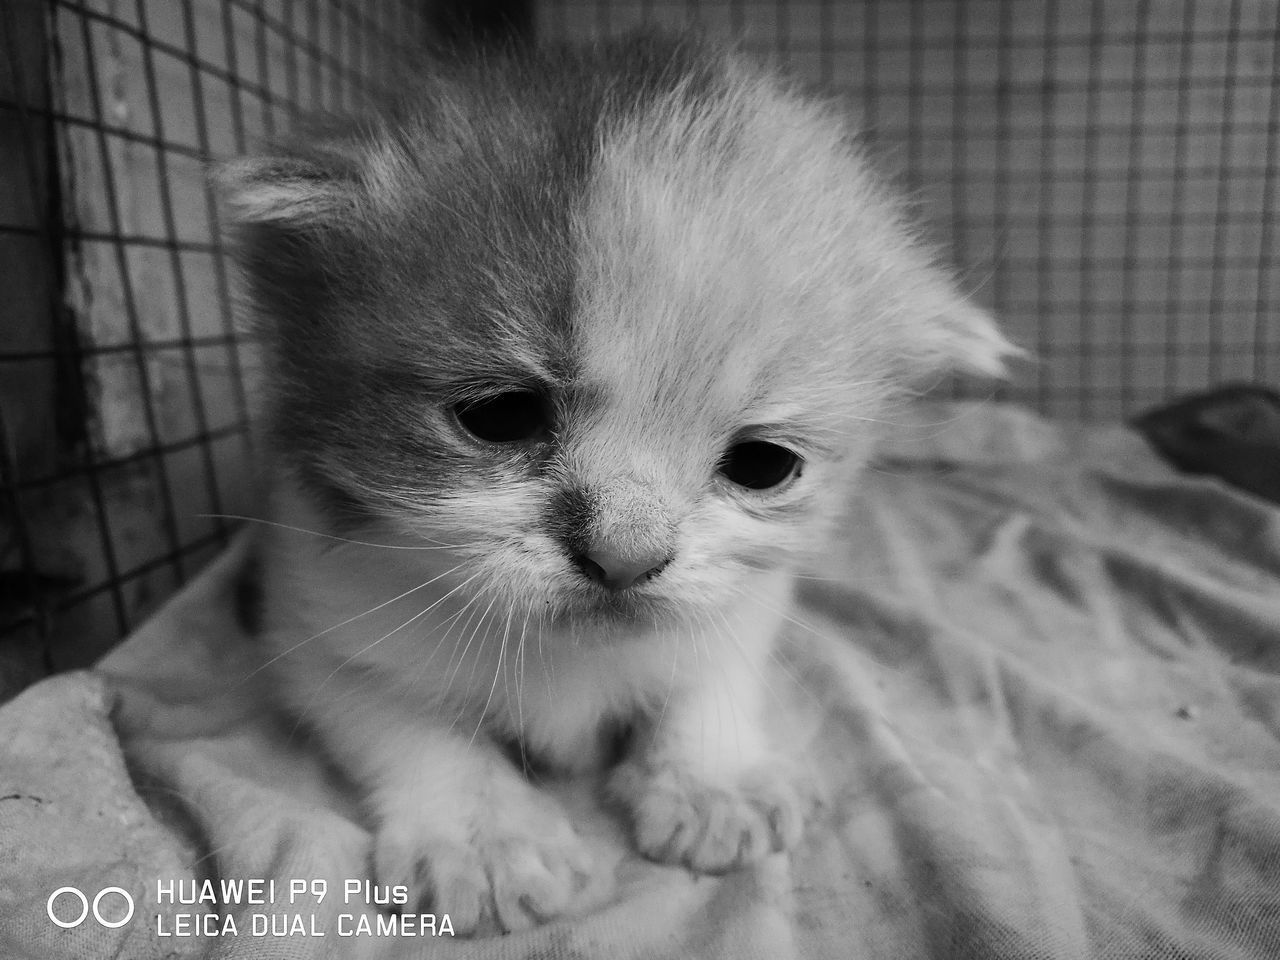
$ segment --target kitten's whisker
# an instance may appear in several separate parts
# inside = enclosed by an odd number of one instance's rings
[[[797,573],[792,575],[794,579],[812,581],[831,583],[847,583],[846,578],[824,577],[816,575],[810,575]]]
[[[418,675],[419,679],[425,676],[427,669],[443,647],[445,641],[448,637],[453,625],[457,622],[465,611],[472,607],[480,593],[473,593],[461,607],[450,617],[441,623],[439,635],[437,642],[433,643],[431,652],[419,665]],[[457,646],[461,638],[461,633],[454,643],[453,653],[457,651]],[[452,662],[452,653],[446,667],[446,671]]]
[[[447,544],[424,537],[431,545],[427,546],[388,544],[352,539],[270,520],[245,515],[213,513],[194,514],[197,518],[222,519],[254,523],[287,530],[351,545],[373,547],[390,550],[431,551],[450,549],[473,549],[482,545],[478,543],[468,544]]]
[[[532,611],[527,608],[517,646],[516,659],[518,666],[516,678],[516,691],[517,719],[521,749],[522,762],[527,767],[527,763],[524,762],[524,732],[525,728],[523,706],[523,694],[526,654],[526,636]]]
[[[752,594],[736,586],[732,586],[735,592],[744,599],[755,604],[793,624],[798,626],[825,641],[830,641],[830,637],[813,626],[762,600],[758,595]]]
[[[671,696],[675,686],[677,669],[681,647],[681,641],[677,630],[675,641],[672,645],[672,666],[667,688],[657,720],[654,725],[655,734],[659,729],[665,716]]]
[[[449,694],[465,660],[466,651],[472,638],[483,625],[489,609],[481,610],[481,602],[483,598],[483,591],[473,596],[464,609],[471,607],[466,620],[461,626],[450,652],[450,656],[445,668],[445,672],[451,672],[445,686],[445,693]],[[460,650],[466,637],[467,646]],[[457,656],[457,665],[453,664]],[[476,621],[473,629],[472,620]]]
[[[787,707],[787,703],[769,679],[764,671],[754,658],[748,655],[723,610],[716,608],[714,612],[718,615],[724,627],[722,635],[734,648],[742,659],[751,669],[763,687],[779,709],[785,711]],[[773,656],[772,643],[769,644],[769,657]]]
[[[464,589],[469,584],[478,577],[480,573],[475,573],[433,601],[426,607],[416,613],[410,618],[379,638],[352,654],[337,667],[319,686],[323,686],[353,661],[396,633],[424,617],[436,608]]]
[[[475,592],[467,600],[454,614],[441,624],[441,630],[439,641],[433,645],[433,650],[422,663],[420,669],[420,675],[425,674],[427,667],[444,646],[445,641],[464,614],[470,611],[467,619],[456,637],[448,660],[445,665],[444,672],[448,671],[453,662],[453,657],[457,654],[462,638],[478,609],[477,601],[481,596],[481,592]]]
[[[743,599],[756,604],[787,621],[806,630],[825,642],[833,642],[831,637],[808,624],[767,603],[756,596],[736,587],[731,588]],[[770,657],[801,691],[817,703],[817,698],[809,689],[802,676],[794,671],[791,667],[779,654],[775,646],[770,647]]]
[[[732,721],[731,728],[733,732],[738,758],[742,755],[738,724],[737,705],[733,696],[726,696],[726,689],[715,683],[712,688],[715,699],[717,734],[716,744],[724,743],[724,701],[728,699],[728,706]],[[710,644],[710,635],[716,638],[718,647],[723,646],[726,642],[734,645],[746,660],[736,635],[729,627],[727,618],[722,610],[717,607],[712,610],[721,617],[726,629],[722,632],[713,624],[708,616],[703,614],[700,634],[708,652],[709,661],[714,663],[715,657]]]
[[[473,661],[472,668],[468,678],[469,687],[474,688],[477,673],[480,666],[480,655],[488,648],[491,633],[501,615],[501,605],[494,615],[494,620],[486,626],[482,641],[477,650],[477,656]],[[490,612],[500,598],[495,594],[480,621],[483,625]],[[464,648],[464,658],[466,651]]]
[[[468,698],[472,697],[476,684],[476,675],[480,665],[480,655],[489,646],[491,633],[498,620],[496,614],[492,622],[488,619],[493,606],[493,600],[478,620],[477,627],[468,641],[468,646],[478,633],[480,626],[484,626],[484,634],[479,646],[478,654],[474,661],[467,681],[468,685]],[[467,705],[465,699],[458,713],[450,727],[451,733],[465,714]],[[484,719],[484,712],[480,711],[480,721]]]
[[[352,623],[435,583],[459,570],[465,564],[459,563],[432,578],[409,589],[400,594],[299,641],[262,663],[241,679],[241,683],[246,682],[261,672],[305,645],[338,629]]]
[[[497,600],[497,596],[495,592],[491,597],[490,602],[481,615],[475,627],[470,633],[459,657],[458,663],[446,685],[446,693],[451,690],[464,663],[466,656],[480,629],[485,624],[492,609]],[[475,673],[478,668],[480,657],[478,655],[468,679],[469,687],[474,685]],[[449,727],[451,733],[467,708],[463,698],[464,703],[459,714]],[[485,639],[481,644],[481,648],[487,643],[490,626],[485,626]]]
[[[496,660],[494,675],[485,703],[481,709],[478,721],[469,742],[469,748],[473,745],[483,724],[493,700],[500,673],[505,683],[507,678],[506,663],[506,653],[513,610],[508,604],[507,614]],[[508,702],[510,697],[509,687],[507,687]]]
[[[355,660],[368,652],[396,633],[425,616],[464,587],[479,574],[473,574],[470,578],[452,589],[402,623],[350,655],[337,666],[314,689],[306,707],[302,710],[293,730],[295,735],[303,720],[310,713],[315,701],[323,689],[330,681]]]
[[[547,693],[547,700],[548,704],[556,702],[553,686],[554,678],[554,656],[549,661],[545,654],[543,644],[543,637],[545,625],[545,609],[539,605],[537,609],[537,649],[542,673]]]

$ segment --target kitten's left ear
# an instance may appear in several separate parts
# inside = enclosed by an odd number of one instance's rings
[[[1008,341],[1000,331],[993,317],[984,309],[962,298],[954,297],[943,303],[927,325],[917,346],[923,354],[919,357],[928,374],[949,371],[986,378],[1001,379],[1008,375],[1007,361],[1026,355],[1025,351]]]

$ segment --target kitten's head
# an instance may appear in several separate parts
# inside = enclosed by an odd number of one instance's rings
[[[966,303],[918,245],[859,157],[839,116],[733,54],[688,41],[641,37],[591,50],[478,63],[441,71],[388,109],[283,146],[274,156],[230,163],[219,174],[268,349],[271,427],[278,452],[310,494],[348,524],[379,524],[457,545],[472,587],[498,592],[514,606],[574,619],[625,619],[727,602],[759,572],[782,568],[820,544],[849,475],[864,457],[886,405],[911,386],[952,368],[995,374],[1009,348],[982,312]]]

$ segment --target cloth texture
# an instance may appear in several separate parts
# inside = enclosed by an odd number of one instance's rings
[[[339,915],[379,915],[341,902],[342,865],[364,856],[370,836],[348,788],[318,761],[296,728],[276,718],[250,643],[232,616],[235,574],[245,555],[239,543],[94,670],[49,678],[0,708],[0,956],[15,958],[415,958],[868,958],[1054,958],[1272,958],[1280,955],[1280,509],[1210,479],[1178,475],[1126,428],[1067,428],[1000,404],[962,404],[928,409],[861,479],[835,549],[807,573],[770,677],[776,728],[819,779],[825,802],[799,849],[718,878],[641,861],[590,782],[556,787],[615,875],[613,887],[592,911],[521,934],[481,939],[339,935]],[[337,885],[321,905],[278,887],[273,904],[187,905],[165,901],[164,882],[325,879]],[[68,884],[92,897],[110,885],[130,891],[137,913],[118,928],[88,920],[65,930],[48,919],[47,897]],[[173,936],[184,914],[208,909],[237,921],[235,934]],[[303,927],[254,935],[253,913],[300,917]],[[69,894],[55,905],[73,920],[79,905]]]

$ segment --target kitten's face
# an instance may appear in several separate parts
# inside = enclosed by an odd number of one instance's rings
[[[685,46],[645,41],[531,68],[500,64],[435,83],[414,107],[376,129],[335,135],[283,158],[233,164],[223,175],[272,358],[275,439],[305,485],[340,515],[455,546],[435,561],[460,564],[450,579],[523,611],[597,625],[687,613],[730,603],[761,572],[786,567],[818,546],[885,405],[911,381],[950,364],[994,371],[1006,346],[982,315],[966,306],[913,245],[831,116],[728,57]]]

